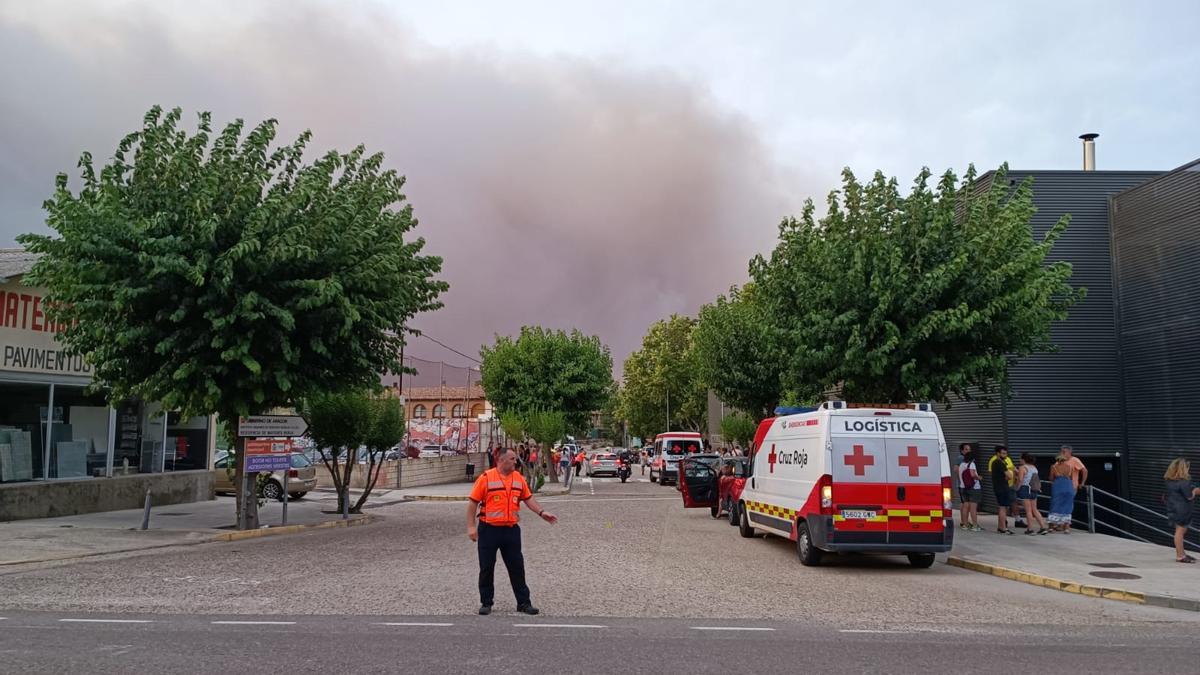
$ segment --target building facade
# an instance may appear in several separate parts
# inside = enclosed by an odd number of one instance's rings
[[[22,277],[31,267],[36,257],[20,249],[0,249],[0,521],[66,515],[141,506],[148,488],[156,505],[212,498],[211,459],[215,442],[211,417],[184,418],[152,402],[131,399],[111,408],[103,393],[88,390],[93,383],[91,368],[83,358],[66,354],[55,337],[60,328],[49,321],[44,312],[45,290],[23,284]]]
[[[1050,256],[1073,264],[1073,285],[1086,287],[1088,296],[1071,310],[1067,320],[1052,325],[1051,338],[1058,350],[1024,358],[1008,369],[1012,400],[988,405],[961,402],[938,409],[949,446],[974,442],[986,463],[995,445],[1005,444],[1013,454],[1027,451],[1038,455],[1043,474],[1062,444],[1070,445],[1089,469],[1089,483],[1152,510],[1161,510],[1162,476],[1170,459],[1182,455],[1200,463],[1200,439],[1190,432],[1188,421],[1197,418],[1190,408],[1200,390],[1200,315],[1194,309],[1200,301],[1200,167],[1200,161],[1171,172],[1054,171],[1010,172],[1013,184],[1030,175],[1034,180],[1034,202],[1038,209],[1032,223],[1035,238],[1043,235],[1063,214],[1071,214],[1071,223]],[[1106,505],[1117,510],[1125,508],[1110,500]],[[985,487],[985,500],[990,499],[990,484]]]

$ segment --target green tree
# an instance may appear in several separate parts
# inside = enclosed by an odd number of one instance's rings
[[[901,195],[896,181],[877,173],[869,183],[861,185],[849,170],[844,171],[842,190],[829,195],[827,216],[817,219],[810,200],[799,219],[786,219],[779,228],[780,240],[769,260],[758,257],[751,264],[751,276],[762,292],[765,314],[785,333],[792,348],[784,384],[811,379],[828,388],[840,388],[844,398],[861,401],[896,402],[994,396],[1010,360],[1051,348],[1049,329],[1085,292],[1070,286],[1071,266],[1065,262],[1046,262],[1069,220],[1065,215],[1038,241],[1032,236],[1032,178],[1011,187],[1003,165],[985,190],[971,168],[961,183],[951,171],[944,174],[934,190],[929,187],[930,172],[920,172],[909,195]]]
[[[550,461],[548,450],[558,441],[562,440],[568,432],[565,414],[561,411],[539,410],[526,412],[525,417],[526,434],[541,446],[541,450],[538,454],[538,462],[536,467],[531,467],[532,486],[536,489],[540,488],[541,482],[540,478],[546,475],[550,475],[552,481],[557,480],[556,472],[558,468]]]
[[[728,442],[738,443],[741,447],[748,448],[757,430],[757,421],[744,413],[740,412],[725,416],[720,423],[720,431],[723,438]]]
[[[786,362],[790,351],[786,342],[787,334],[772,323],[757,300],[758,293],[753,283],[740,288],[732,287],[728,296],[719,296],[714,303],[702,306],[692,338],[694,356],[700,380],[727,404],[750,413],[756,421],[771,415],[785,389],[784,378],[786,370],[780,366]],[[793,389],[817,390],[816,382],[791,382]]]
[[[564,413],[569,432],[586,429],[592,412],[603,405],[612,382],[612,359],[609,351],[596,336],[586,336],[576,329],[570,332],[554,331],[539,327],[525,326],[515,340],[507,336],[497,336],[494,345],[482,347],[481,383],[489,400],[500,413],[545,410]]]
[[[673,315],[668,319],[654,323],[644,338],[641,349],[634,352],[626,359],[620,409],[622,416],[628,421],[632,434],[651,439],[655,434],[671,430],[699,430],[703,428],[707,413],[707,390],[700,378],[692,345],[692,336],[697,321],[687,316]]]
[[[332,477],[338,496],[338,510],[348,507],[349,512],[359,513],[376,485],[383,468],[387,451],[402,441],[406,431],[403,408],[398,399],[377,397],[362,391],[318,393],[303,403],[301,410],[309,425],[308,434],[320,452],[322,461]],[[348,504],[352,477],[360,458],[367,458],[365,487],[357,500],[352,506]]]
[[[41,256],[27,280],[49,289],[49,317],[68,328],[59,336],[68,351],[85,356],[113,404],[131,397],[161,401],[165,408],[191,414],[218,414],[227,421],[289,405],[320,392],[375,387],[380,372],[398,372],[403,327],[418,313],[436,309],[447,284],[436,279],[442,259],[421,254],[425,241],[407,236],[416,223],[401,191],[405,178],[383,167],[383,154],[367,154],[362,145],[347,153],[329,151],[310,165],[303,162],[309,131],[290,145],[273,148],[277,121],[265,120],[243,136],[243,121],[235,120],[214,136],[208,113],[201,113],[195,134],[177,127],[182,112],[151,108],[141,129],[122,138],[110,162],[97,173],[89,152],[80,158],[82,186],[72,193],[65,174],[58,175],[54,195],[44,204],[55,236],[25,235],[19,241]],[[254,500],[243,495],[239,521],[256,527]],[[239,490],[244,443],[237,444]]]

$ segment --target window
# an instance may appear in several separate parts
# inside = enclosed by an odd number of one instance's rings
[[[83,388],[56,384],[54,394],[54,412],[50,435],[51,440],[47,475],[51,478],[68,478],[101,477],[107,475],[110,410],[103,395],[98,393],[86,394]]]
[[[461,404],[455,404],[452,409],[452,417],[456,418],[460,418],[464,417],[465,407]]]
[[[476,403],[471,408],[471,417],[476,418],[481,417],[484,413],[484,405],[480,403]]]
[[[439,404],[434,407],[433,412],[433,418],[440,419],[445,417],[445,406]]]
[[[419,404],[414,407],[413,412],[413,419],[425,419],[427,411],[425,406]]]
[[[0,483],[35,480],[44,478],[45,422],[44,411],[49,403],[50,385],[0,382]]]

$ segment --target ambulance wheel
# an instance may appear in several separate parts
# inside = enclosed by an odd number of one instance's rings
[[[935,555],[932,553],[912,553],[906,554],[911,566],[918,569],[923,569],[931,567],[935,560]]]
[[[739,533],[742,538],[753,538],[755,535],[755,531],[751,526],[748,519],[748,515],[744,505],[739,504],[738,508],[739,514]]]
[[[797,551],[801,564],[805,566],[815,566],[819,565],[822,557],[822,551],[813,545],[806,523],[798,523],[797,528]]]

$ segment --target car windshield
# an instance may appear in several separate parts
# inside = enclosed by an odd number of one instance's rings
[[[296,453],[291,455],[291,467],[296,469],[305,468],[312,466],[312,462],[303,454]]]
[[[612,460],[617,457],[613,454],[602,453],[602,454],[597,455],[597,459],[604,460]]]
[[[435,452],[435,453],[440,451],[440,446],[432,445],[427,445],[422,448],[422,452]]]

